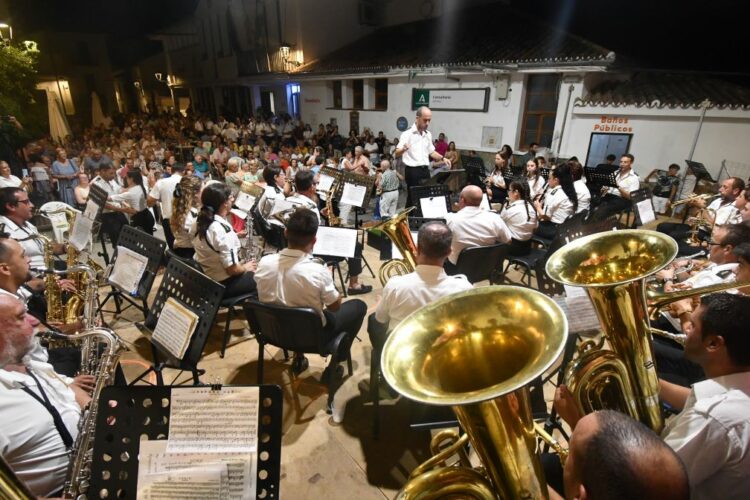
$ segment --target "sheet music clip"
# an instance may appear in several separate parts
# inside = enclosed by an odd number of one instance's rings
[[[222,384],[219,378],[215,377],[213,381],[209,384],[210,386],[210,390],[212,393],[215,392],[221,392],[222,390]]]

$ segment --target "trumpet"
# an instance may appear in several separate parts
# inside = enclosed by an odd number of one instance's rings
[[[688,198],[672,203],[671,202],[671,207],[675,207],[690,203],[702,199],[707,203],[722,195],[718,194],[707,194],[699,195],[691,194]]]

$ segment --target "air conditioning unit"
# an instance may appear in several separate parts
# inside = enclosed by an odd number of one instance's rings
[[[375,27],[382,25],[382,6],[380,0],[359,0],[358,9],[359,25]]]

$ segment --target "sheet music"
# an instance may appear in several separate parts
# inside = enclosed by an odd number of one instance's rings
[[[422,217],[427,218],[444,218],[447,213],[448,213],[445,196],[438,196],[434,197],[420,198],[420,206],[422,213]]]
[[[240,191],[235,199],[234,204],[236,207],[245,212],[249,212],[255,204],[257,199],[253,196],[247,193]]]
[[[115,284],[128,293],[135,294],[137,290],[148,263],[148,258],[133,251],[125,247],[117,245],[117,257],[111,274],[108,279],[110,283]]]
[[[319,176],[319,178],[317,190],[327,193],[331,188],[335,180],[335,178],[331,176],[321,173]]]
[[[313,249],[313,255],[319,255],[341,257],[351,258],[355,256],[358,230],[352,229],[322,226],[318,228],[316,242]]]
[[[564,300],[565,304],[566,315],[569,323],[569,331],[572,333],[578,333],[596,331],[600,329],[600,324],[593,305],[584,287],[577,287],[564,285],[566,296]]]
[[[173,297],[169,297],[165,303],[159,316],[152,338],[178,359],[182,359],[190,344],[191,339],[198,321],[198,315],[186,307]]]
[[[338,203],[362,208],[365,196],[367,192],[367,187],[363,185],[357,185],[350,183],[345,183],[343,187],[341,198]]]
[[[228,496],[231,500],[247,500],[255,498],[256,486],[256,477],[253,471],[257,471],[257,461],[254,467],[255,455],[249,454],[213,454],[209,453],[195,454],[183,453],[171,454],[167,453],[167,440],[146,440],[140,442],[139,461],[139,485],[141,477],[146,475],[177,471],[205,465],[211,466],[216,465],[225,466]]]
[[[248,217],[248,212],[242,210],[238,208],[232,208],[229,212],[235,215],[241,219],[244,220]]]
[[[185,468],[149,474],[141,474],[142,466],[139,462],[138,488],[137,495],[138,500],[160,500],[173,499],[200,500],[207,499],[223,500],[229,497],[227,465],[221,464],[203,464],[198,467]]]
[[[294,203],[290,201],[283,199],[273,199],[273,205],[269,217],[277,213],[290,209],[294,208],[299,205]]]
[[[257,428],[259,397],[259,387],[228,387],[218,390],[197,387],[195,388],[173,388],[171,393],[170,416],[170,424],[167,449],[168,453],[249,453],[254,454],[257,450]]]
[[[88,246],[93,229],[93,220],[81,215],[81,216],[76,217],[73,227],[70,232],[69,240],[69,244],[73,246],[78,252],[82,252]]]
[[[446,163],[442,162],[441,163],[437,163],[433,165],[429,172],[431,177],[433,177],[439,173],[441,172],[445,172],[450,171],[450,168]]]
[[[391,241],[391,259],[403,259],[403,256],[395,244]],[[418,245],[418,231],[410,231],[413,240],[415,245]]]
[[[636,204],[641,224],[642,225],[655,221],[656,219],[651,199],[646,199],[641,201]]]
[[[91,220],[95,220],[99,209],[99,207],[93,200],[89,199],[87,202],[85,209],[83,213],[83,216]]]

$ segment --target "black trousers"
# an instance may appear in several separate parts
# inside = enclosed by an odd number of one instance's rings
[[[101,231],[108,236],[114,248],[116,247],[119,236],[123,226],[128,225],[127,217],[123,213],[115,212],[111,212],[102,214],[101,221]]]
[[[595,220],[603,220],[611,216],[628,209],[633,205],[630,200],[610,194],[606,194],[602,199],[595,212]]]
[[[558,224],[554,223],[550,221],[540,221],[537,228],[534,232],[534,234],[540,237],[545,239],[554,240],[557,234]]]
[[[342,332],[346,332],[349,338],[353,339],[358,333],[361,327],[367,312],[367,306],[365,302],[359,299],[352,299],[342,303],[340,308],[334,312],[327,310],[324,312],[327,322],[324,331],[328,336],[327,340],[331,340]]]
[[[187,259],[192,259],[194,255],[195,251],[194,248],[183,248],[175,247],[171,250],[173,250],[175,254],[182,258]]]
[[[174,236],[170,224],[170,220],[165,218],[166,219],[162,219],[162,226],[164,231],[165,239],[167,243],[169,249],[174,249]]]
[[[415,200],[412,200],[411,195],[411,187],[422,185],[423,181],[430,178],[428,166],[418,166],[414,167],[405,165],[405,179],[407,187],[407,194],[406,207],[413,206]]]
[[[685,387],[689,387],[693,384],[706,379],[703,369],[698,365],[686,359],[684,355],[684,349],[678,344],[668,339],[658,337],[654,337],[653,345],[657,371],[659,377],[668,381]]]
[[[224,299],[250,293],[257,297],[257,286],[254,280],[253,273],[249,272],[244,272],[243,274],[229,277],[220,283],[225,286]]]

